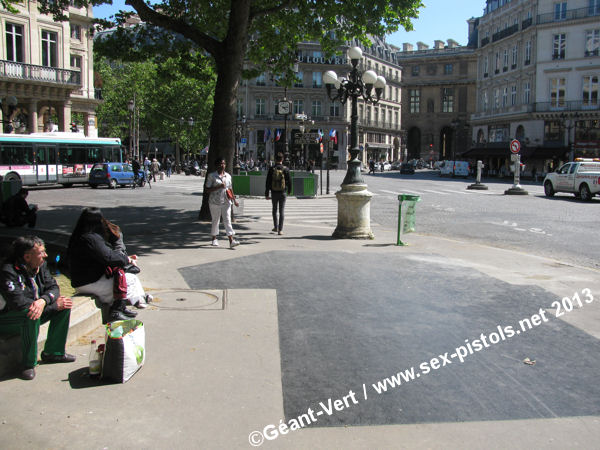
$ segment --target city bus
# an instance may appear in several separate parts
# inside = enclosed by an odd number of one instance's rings
[[[76,183],[87,183],[92,166],[98,162],[122,162],[122,151],[120,138],[94,138],[86,137],[81,133],[57,132],[50,133],[16,134],[0,134],[0,174],[5,181],[14,180],[20,180],[23,186],[58,184],[68,187]]]

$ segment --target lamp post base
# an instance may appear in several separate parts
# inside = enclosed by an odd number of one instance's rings
[[[337,226],[332,237],[338,239],[374,239],[374,235],[371,230],[370,225],[370,202],[372,195],[367,189],[367,185],[363,183],[358,184],[342,184],[340,191],[336,192],[336,197],[338,201],[338,217]]]
[[[488,190],[488,186],[479,182],[477,182],[468,186],[467,189],[472,190]]]
[[[528,192],[519,185],[515,185],[504,192],[505,195],[528,195]]]

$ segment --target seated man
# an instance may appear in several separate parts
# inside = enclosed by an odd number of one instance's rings
[[[33,205],[29,206],[26,200],[28,193],[28,189],[22,188],[14,195],[6,200],[2,206],[2,210],[1,219],[7,226],[11,227],[22,226],[26,224],[31,228],[35,226],[37,215],[37,206]]]
[[[7,304],[0,313],[0,334],[20,334],[22,343],[22,368],[21,377],[26,380],[32,380],[35,376],[35,367],[37,363],[37,342],[40,324],[50,321],[47,339],[41,357],[44,363],[75,362],[75,356],[64,353],[69,325],[72,302],[70,298],[60,296],[58,285],[48,270],[45,260],[47,256],[44,242],[37,237],[18,237],[13,243],[11,255],[6,259],[0,270],[0,292]]]

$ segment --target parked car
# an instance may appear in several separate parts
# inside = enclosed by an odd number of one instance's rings
[[[382,171],[390,171],[391,169],[391,165],[388,161],[382,163]]]
[[[391,164],[391,170],[399,170],[401,169],[402,161],[396,161]]]
[[[96,163],[91,169],[88,183],[92,188],[96,188],[100,185],[106,185],[113,189],[120,185],[133,185],[134,175],[132,166],[129,164],[118,162],[108,162],[106,163]]]
[[[403,174],[415,174],[415,166],[412,162],[401,163],[400,173]]]
[[[590,201],[596,195],[600,195],[600,164],[600,159],[584,158],[576,158],[574,162],[570,162],[563,165],[554,172],[547,174],[543,182],[545,195],[550,198],[557,192],[567,192],[572,193],[577,197],[584,201]]]

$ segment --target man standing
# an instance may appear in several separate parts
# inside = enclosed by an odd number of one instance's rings
[[[157,160],[156,158],[153,158],[151,165],[151,169],[153,178],[153,181],[156,182],[156,176],[159,172],[160,168],[160,164]]]
[[[17,333],[21,335],[22,347],[22,366],[21,379],[32,380],[35,376],[35,367],[37,363],[37,342],[40,324],[50,321],[47,339],[41,357],[44,363],[63,363],[75,361],[75,356],[64,353],[68,333],[72,300],[60,295],[58,286],[48,269],[45,260],[47,256],[44,243],[39,237],[18,237],[13,243],[11,254],[2,266],[0,273],[0,292],[7,303],[0,313],[0,333],[9,334]]]
[[[135,189],[137,185],[139,182],[139,174],[141,167],[139,162],[137,158],[134,157],[132,163],[132,170],[134,175],[134,179],[133,188]]]
[[[272,212],[274,227],[272,231],[277,232],[279,236],[283,234],[284,210],[287,191],[287,195],[291,194],[291,182],[289,169],[283,165],[283,153],[277,153],[276,158],[275,165],[269,169],[267,176],[265,194],[267,201],[270,197],[272,200]],[[277,213],[279,208],[279,218]],[[268,195],[271,191],[271,197]]]

